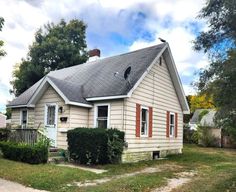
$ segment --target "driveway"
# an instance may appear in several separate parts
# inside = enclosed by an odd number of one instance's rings
[[[0,192],[46,192],[46,191],[34,189],[29,187],[26,187],[20,184],[13,182],[2,179],[0,179]]]

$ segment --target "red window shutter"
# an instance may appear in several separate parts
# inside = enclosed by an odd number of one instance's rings
[[[178,113],[175,113],[175,137],[177,137],[178,133]]]
[[[171,112],[167,111],[166,116],[166,137],[169,137],[169,133],[170,119],[170,113]]]
[[[136,137],[140,137],[140,112],[141,108],[140,104],[136,104]]]
[[[149,137],[152,137],[153,121],[153,108],[151,107],[149,107],[149,130],[148,134],[149,132]]]

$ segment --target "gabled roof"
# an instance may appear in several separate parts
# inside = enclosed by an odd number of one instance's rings
[[[38,82],[19,96],[9,103],[8,107],[33,106],[46,88],[51,85],[65,101],[68,104],[73,104],[86,107],[92,107],[90,101],[123,98],[130,97],[132,93],[146,75],[158,58],[163,54],[171,58],[165,58],[167,63],[168,68],[171,74],[172,80],[175,86],[178,97],[182,107],[183,111],[189,111],[189,110],[183,89],[167,42],[159,45],[154,46],[123,54],[78,65],[51,72]],[[128,81],[123,78],[124,71],[130,66],[131,68],[131,72]],[[113,75],[118,71],[118,76]]]
[[[215,126],[214,119],[216,112],[216,110],[214,109],[196,109],[191,119],[190,120],[190,124],[198,124],[202,126],[206,126],[213,127]],[[200,119],[199,120],[200,116],[200,114],[204,111],[208,111],[208,113],[207,113]]]

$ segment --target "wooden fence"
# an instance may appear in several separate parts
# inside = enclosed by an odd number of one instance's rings
[[[36,143],[40,138],[45,137],[38,129],[26,128],[20,128],[18,129],[11,129],[11,131],[9,135],[9,140],[15,142],[19,143],[20,142],[26,143],[32,145]]]

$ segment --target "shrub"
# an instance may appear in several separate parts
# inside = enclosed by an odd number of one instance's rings
[[[70,158],[76,162],[83,164],[98,164],[115,163],[120,161],[123,150],[124,140],[124,132],[115,129],[89,128],[76,128],[76,129],[68,131],[67,135],[68,145],[68,149],[70,156]]]
[[[8,138],[10,133],[10,130],[5,128],[0,128],[0,141],[7,141]]]
[[[198,144],[205,147],[213,147],[217,146],[217,140],[210,132],[210,130],[211,128],[207,126],[198,126],[197,131],[198,140]]]
[[[24,143],[18,143],[3,141],[0,142],[0,148],[2,152],[4,157],[11,160],[19,161],[28,163],[33,164],[46,163],[48,158],[48,151],[49,143],[47,139],[43,139],[45,140],[40,140],[40,141],[33,145],[31,145]]]
[[[190,128],[188,125],[184,125],[183,132],[183,141],[184,143],[188,143],[193,144],[193,143],[197,144],[198,143],[198,139],[195,138],[196,131],[191,129]]]

